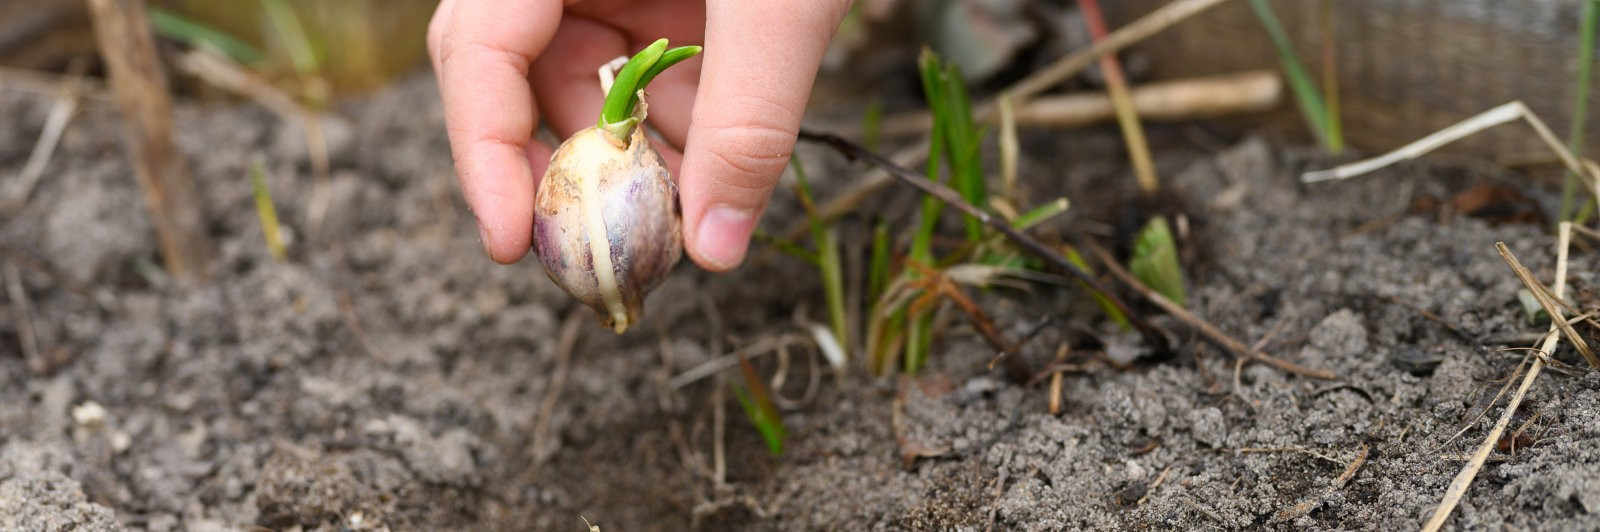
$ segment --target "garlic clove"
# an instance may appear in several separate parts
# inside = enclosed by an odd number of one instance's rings
[[[639,321],[645,296],[659,284],[682,257],[681,214],[676,186],[659,154],[652,148],[641,127],[633,127],[626,144],[605,129],[592,127],[576,133],[557,149],[535,195],[534,246],[548,276],[567,292],[596,311],[604,324],[620,334]]]

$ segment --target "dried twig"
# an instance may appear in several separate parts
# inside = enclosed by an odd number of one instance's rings
[[[1366,461],[1369,453],[1369,446],[1364,443],[1356,457],[1334,481],[1328,489],[1320,494],[1316,495],[1279,512],[1270,520],[1274,523],[1279,523],[1295,519],[1308,514],[1319,506],[1326,498],[1344,487]]]
[[[1089,244],[1088,248],[1095,254],[1112,274],[1160,308],[1195,329],[1214,343],[1240,357],[1252,359],[1295,374],[1319,379],[1332,380],[1338,376],[1327,370],[1309,368],[1289,361],[1273,357],[1243,344],[1159,293],[1146,286],[1125,269],[1101,245]]]
[[[1524,285],[1534,296],[1550,317],[1553,325],[1562,332],[1591,366],[1600,369],[1600,361],[1581,335],[1577,334],[1563,314],[1555,301],[1559,296],[1553,296],[1543,284],[1536,280],[1531,272],[1519,262],[1503,242],[1497,242],[1496,249]],[[1569,226],[1566,230],[1571,231]]]
[[[738,365],[741,358],[746,357],[752,358],[777,351],[806,341],[809,336],[801,334],[785,334],[760,338],[731,353],[707,361],[679,374],[667,382],[670,389],[678,389]]]
[[[374,345],[357,315],[353,299],[348,290],[339,290],[337,297],[338,307],[345,325],[349,328],[357,343],[368,357],[376,357],[383,352]]]
[[[1172,122],[1271,109],[1281,101],[1283,82],[1275,71],[1259,70],[1158,82],[1132,87],[1130,97],[1141,120]],[[1115,113],[1111,98],[1103,92],[1085,92],[1038,96],[1023,104],[1012,102],[1014,126],[1024,127],[1067,128],[1087,126],[1114,119]],[[880,127],[882,136],[891,137],[926,133],[932,125],[932,114],[926,111],[914,111],[885,118]],[[996,120],[1004,132],[1004,112]]]
[[[1495,448],[1527,392],[1544,367],[1544,358],[1535,358],[1518,388],[1509,401],[1501,416],[1484,441],[1473,454],[1471,459],[1451,482],[1442,501],[1423,528],[1423,532],[1433,532],[1439,530],[1464,495],[1476,475]],[[1565,293],[1568,251],[1573,223],[1562,221],[1558,236],[1556,273],[1553,294],[1557,299]],[[1553,323],[1539,349],[1545,357],[1553,353],[1560,338],[1560,329]],[[1497,247],[1503,249],[1503,243],[1497,243]]]
[[[780,346],[776,351],[778,355],[778,367],[771,378],[768,386],[771,399],[779,407],[785,409],[794,409],[802,407],[814,399],[820,388],[822,372],[817,360],[821,355],[806,356],[808,363],[808,373],[809,377],[806,388],[799,399],[789,399],[782,394],[782,388],[786,382],[790,361],[789,349],[785,346]]]
[[[1012,208],[1021,203],[1017,186],[1018,162],[1020,155],[1020,145],[1015,117],[1015,104],[1011,99],[1002,97],[997,103],[999,111],[999,125],[998,144],[1000,155],[1000,163],[1002,183],[1002,197]],[[927,131],[931,126],[931,116],[928,123],[917,131]]]
[[[70,78],[63,84],[47,117],[45,124],[27,161],[10,188],[0,191],[0,211],[14,210],[25,205],[44,173],[46,167],[68,125],[78,109],[84,84],[80,75]]]
[[[1213,510],[1200,504],[1191,497],[1184,497],[1182,500],[1183,503],[1191,508],[1217,522],[1226,525],[1233,525],[1233,523],[1223,518]]]
[[[1315,451],[1305,447],[1295,446],[1289,446],[1287,447],[1248,447],[1235,449],[1239,453],[1245,454],[1262,453],[1294,453],[1303,454],[1336,465],[1342,465],[1343,462],[1324,454]]]
[[[1048,400],[1048,412],[1052,415],[1058,415],[1061,410],[1061,398],[1063,378],[1063,371],[1051,371]],[[1056,352],[1054,363],[1059,364],[1064,363],[1070,352],[1070,344],[1066,343],[1062,343]]]
[[[1243,389],[1242,380],[1242,370],[1247,359],[1243,358],[1236,358],[1233,373],[1233,388],[1232,393],[1247,407],[1253,410],[1258,404],[1247,396]],[[1259,350],[1261,348],[1257,347],[1255,349]]]
[[[1176,0],[1111,33],[1088,48],[1059,59],[1049,66],[1022,79],[1001,94],[1017,102],[1022,102],[1054,86],[1090,66],[1101,57],[1113,54],[1160,32],[1199,13],[1223,3],[1228,0]],[[995,112],[994,100],[984,105],[978,114],[987,117]]]
[[[285,119],[297,119],[306,112],[305,108],[286,92],[277,88],[264,78],[259,76],[225,56],[206,48],[197,48],[177,56],[174,63],[178,70],[210,85],[253,101]]]
[[[1100,70],[1106,82],[1106,88],[1114,108],[1138,185],[1143,193],[1150,194],[1157,191],[1159,183],[1140,119],[1131,96],[1128,83],[1115,56],[1107,53],[1099,58]],[[1078,0],[1079,10],[1095,43],[1104,42],[1106,35],[1105,24],[1097,0]]]
[[[718,487],[726,485],[726,452],[725,448],[726,404],[724,393],[725,383],[720,378],[713,387],[711,394],[713,417],[713,483]]]
[[[832,221],[855,209],[858,205],[895,181],[888,170],[878,169],[867,173],[855,180],[854,185],[815,208],[817,220]],[[889,160],[900,166],[910,166],[924,160],[927,155],[930,144],[929,139],[922,139],[915,144],[901,149],[889,156]],[[808,220],[802,219],[796,221],[784,234],[784,238],[792,240],[799,238],[809,230]]]
[[[944,273],[926,265],[913,261],[908,261],[908,266],[915,268],[923,277],[920,281],[932,286],[926,287],[922,296],[913,301],[908,308],[911,315],[917,315],[924,311],[926,306],[935,303],[941,296],[955,303],[957,307],[965,313],[975,328],[985,340],[998,354],[990,360],[988,367],[992,368],[996,362],[1002,363],[1008,378],[1016,382],[1025,382],[1033,372],[1027,364],[1015,355],[1022,346],[1018,343],[1013,343],[1004,338],[991,318]]]
[[[0,88],[19,90],[49,96],[59,95],[66,84],[76,83],[80,85],[81,96],[93,104],[103,104],[112,103],[113,98],[107,87],[101,82],[90,79],[81,79],[71,74],[61,74],[37,70],[0,66]]]
[[[549,426],[557,403],[570,371],[570,360],[580,333],[584,310],[580,309],[570,313],[564,321],[556,347],[556,366],[551,374],[551,378],[540,405],[537,420],[533,428],[531,449],[535,460],[542,461],[550,451],[555,450],[550,445]]]
[[[16,315],[13,320],[24,359],[30,370],[40,374],[47,364],[40,352],[32,318],[31,303],[23,286],[19,269],[14,262],[5,261],[3,272],[7,296],[16,310]]]
[[[200,196],[173,141],[171,103],[165,78],[158,60],[143,0],[89,0],[98,43],[117,101],[128,124],[127,145],[144,197],[146,207],[155,227],[168,273],[177,278],[199,280],[206,278],[208,265],[214,254],[211,240],[206,231]]]
[[[1306,183],[1345,179],[1369,173],[1401,161],[1414,159],[1452,142],[1494,126],[1522,118],[1527,122],[1573,174],[1581,177],[1590,188],[1598,205],[1600,205],[1600,177],[1594,166],[1581,163],[1553,133],[1544,122],[1520,101],[1513,101],[1496,107],[1441,130],[1381,156],[1340,166],[1332,169],[1308,172],[1302,175],[1301,180]]]
[[[1146,489],[1144,494],[1135,502],[1135,506],[1139,506],[1145,503],[1150,497],[1164,482],[1168,477],[1173,467],[1169,465],[1165,468],[1151,484]]]
[[[1438,452],[1469,430],[1481,419],[1486,417],[1488,413],[1510,389],[1511,387],[1524,372],[1530,357],[1525,356],[1515,369],[1512,375],[1505,379],[1504,383],[1494,397],[1475,414],[1468,416],[1468,421],[1452,436],[1433,448],[1429,453]]]
[[[1600,241],[1600,231],[1579,225],[1573,225],[1571,229],[1582,235],[1594,240]]]

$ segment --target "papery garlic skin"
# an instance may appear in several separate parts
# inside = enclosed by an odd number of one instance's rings
[[[600,314],[601,322],[620,334],[639,321],[644,297],[659,284],[682,257],[682,231],[677,189],[660,155],[652,148],[641,127],[634,127],[625,146],[611,133],[594,126],[574,134],[556,150],[536,192],[534,215],[534,247],[550,279]]]

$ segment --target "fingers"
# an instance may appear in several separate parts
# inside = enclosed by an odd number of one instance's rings
[[[849,4],[844,0],[815,0],[801,3],[788,0],[708,0],[704,63],[686,141],[680,181],[685,220],[685,242],[690,256],[703,267],[717,272],[733,268],[743,260],[755,224],[792,151],[798,129],[822,54]]]
[[[569,16],[562,23],[548,47],[533,65],[532,80],[534,89],[544,104],[541,109],[545,118],[559,137],[565,138],[582,129],[596,124],[604,98],[599,86],[598,69],[616,57],[632,53],[624,36],[616,29],[586,18]]]
[[[536,176],[534,165],[548,155],[548,147],[534,146],[530,139],[538,120],[528,76],[532,62],[549,43],[561,18],[562,0],[510,0],[495,2],[444,0],[429,27],[429,45],[440,86],[452,150],[465,199],[478,219],[481,237],[492,260],[507,264],[518,260],[529,250]]]

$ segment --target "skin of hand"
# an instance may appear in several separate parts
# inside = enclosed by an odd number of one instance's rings
[[[449,139],[463,196],[477,218],[482,240],[491,259],[508,264],[520,260],[530,248],[535,190],[554,149],[532,138],[542,120],[562,139],[596,122],[603,99],[596,69],[616,57],[630,55],[660,37],[675,45],[702,44],[705,52],[662,73],[649,87],[649,122],[664,138],[652,139],[678,181],[684,220],[684,240],[689,257],[708,271],[727,271],[743,261],[751,234],[790,155],[821,58],[851,2],[845,0],[442,0],[430,23],[426,43],[440,87]]]

